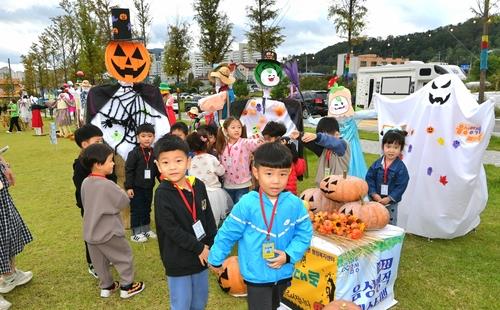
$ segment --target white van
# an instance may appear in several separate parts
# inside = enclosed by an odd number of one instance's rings
[[[357,74],[356,101],[356,105],[362,108],[372,108],[371,104],[373,93],[378,93],[391,98],[403,98],[413,93],[441,74],[453,73],[458,75],[461,80],[465,80],[466,76],[458,66],[441,63],[408,62],[409,63],[398,65],[390,65],[371,67],[364,67],[360,68]]]

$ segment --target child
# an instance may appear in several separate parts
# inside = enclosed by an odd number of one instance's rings
[[[232,211],[218,232],[209,255],[208,262],[219,275],[222,271],[221,265],[229,254],[234,244],[238,241],[238,257],[241,274],[247,285],[248,296],[247,301],[249,310],[275,309],[279,308],[281,296],[290,283],[294,268],[294,264],[300,260],[309,246],[312,236],[312,225],[306,210],[298,197],[284,190],[286,185],[292,162],[292,156],[287,147],[279,143],[266,143],[258,148],[254,154],[254,161],[252,169],[253,175],[258,179],[260,187],[242,198],[234,207]]]
[[[74,135],[76,144],[83,150],[94,143],[102,143],[103,139],[103,132],[96,126],[91,124],[87,124],[76,130]],[[81,187],[83,180],[92,172],[83,166],[80,160],[80,156],[74,160],[73,167],[73,180],[75,187],[75,192],[76,204],[80,211],[82,219],[84,215],[84,210],[81,198]],[[87,243],[85,242],[86,259],[88,266],[88,272],[97,279],[98,277],[93,266],[88,250]],[[115,174],[113,173],[105,177],[116,183],[117,178]]]
[[[388,208],[390,215],[390,224],[397,225],[397,206],[409,182],[409,175],[404,162],[400,159],[400,155],[404,147],[406,132],[398,130],[389,130],[383,137],[382,142],[383,156],[374,162],[369,169],[365,178],[369,186],[369,190],[368,194],[371,199],[384,205]]]
[[[25,245],[31,242],[34,239],[15,206],[12,198],[9,192],[8,188],[14,185],[15,181],[14,176],[8,163],[0,155],[0,251],[0,294],[8,293],[16,287],[27,283],[32,279],[33,275],[31,271],[23,271],[16,268],[15,257],[23,251]],[[12,305],[0,295],[0,309],[7,309]]]
[[[81,158],[82,164],[92,172],[83,182],[81,188],[81,195],[83,206],[85,210],[83,232],[93,264],[100,281],[100,296],[104,298],[110,297],[112,293],[120,287],[120,298],[129,298],[141,292],[145,287],[143,282],[134,282],[133,256],[132,251],[125,237],[125,233],[120,214],[120,210],[129,206],[129,200],[127,194],[117,185],[104,177],[114,172],[113,149],[105,144],[96,143],[89,146],[83,150]],[[121,283],[114,281],[110,269],[111,262],[121,277]]]
[[[297,193],[297,177],[302,175],[305,171],[306,166],[304,158],[300,158],[296,148],[296,144],[292,142],[289,138],[283,137],[286,132],[286,128],[284,124],[272,121],[271,121],[266,124],[262,132],[265,142],[274,142],[278,140],[286,146],[288,147],[292,154],[292,164],[290,173],[286,189],[296,195]]]
[[[178,121],[172,125],[170,130],[170,134],[180,137],[181,139],[185,141],[189,131],[189,129],[187,125],[185,123]]]
[[[200,134],[208,137],[207,153],[208,153],[217,157],[217,152],[215,146],[216,146],[217,128],[215,125],[209,124],[210,125],[205,124],[204,125],[200,125],[196,131]]]
[[[192,152],[194,152],[194,156],[191,159],[191,164],[189,168],[189,175],[194,176],[201,180],[205,184],[217,227],[219,225],[220,221],[225,218],[228,208],[232,206],[232,200],[230,206],[229,205],[230,198],[225,190],[223,190],[218,177],[224,175],[225,169],[216,157],[207,153],[209,139],[207,135],[202,135],[197,132],[187,135],[187,141]]]
[[[162,181],[156,190],[154,202],[155,206],[155,216],[160,254],[166,272],[170,295],[170,306],[172,310],[197,309],[205,309],[208,298],[208,281],[207,260],[210,247],[213,243],[216,231],[216,226],[204,183],[194,177],[186,177],[186,171],[190,163],[187,143],[178,137],[170,135],[162,138],[156,142],[155,147],[156,162]]]
[[[153,190],[157,173],[153,153],[152,145],[155,138],[155,130],[152,124],[146,123],[138,126],[136,130],[138,145],[128,153],[127,159],[125,165],[125,179],[124,186],[130,199],[131,213],[131,225],[132,233],[131,240],[134,242],[145,242],[150,238],[156,239],[157,237],[150,227],[150,219],[151,207],[153,196]]]
[[[242,133],[246,132],[243,128],[241,121],[233,117],[229,117],[224,122],[222,128],[219,128],[217,138],[216,147],[220,160],[226,171],[224,175],[224,188],[228,193],[235,204],[237,203],[241,196],[249,192],[251,184],[250,162],[251,154],[263,141],[259,139],[249,139],[242,137]]]
[[[22,131],[18,122],[19,118],[19,108],[16,102],[16,100],[12,99],[10,104],[8,106],[8,110],[6,111],[10,112],[10,124],[9,129],[6,133],[12,133],[13,131],[14,126],[16,126],[18,134]]]
[[[319,122],[316,129],[316,134],[310,133],[303,133],[302,141],[306,147],[315,153],[319,158],[315,182],[318,187],[323,177],[330,175],[339,175],[343,174],[343,171],[348,171],[350,158],[350,148],[347,142],[340,137],[339,126],[337,120],[333,117],[324,117]],[[296,132],[291,136],[295,139],[298,137]]]

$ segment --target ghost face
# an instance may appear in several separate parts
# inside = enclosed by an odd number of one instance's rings
[[[277,72],[274,68],[268,68],[263,71],[262,72],[260,77],[263,85],[267,87],[273,87],[279,84],[280,80],[280,79]]]
[[[431,86],[431,90],[429,93],[429,101],[431,104],[438,103],[442,105],[447,102],[450,97],[451,94],[449,88],[451,84],[451,79],[447,82],[440,86],[439,80],[433,80]]]

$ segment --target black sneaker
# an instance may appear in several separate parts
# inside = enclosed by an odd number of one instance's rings
[[[142,282],[133,282],[132,284],[125,286],[123,286],[119,289],[121,289],[120,293],[120,297],[125,299],[128,298],[129,298],[143,291],[145,287],[145,284]]]
[[[117,281],[115,281],[111,286],[107,288],[101,289],[100,296],[104,298],[106,298],[110,297],[112,293],[116,291],[119,287],[119,282]]]

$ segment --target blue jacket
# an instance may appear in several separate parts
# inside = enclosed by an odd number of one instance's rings
[[[388,195],[394,203],[401,201],[403,193],[405,192],[409,179],[409,175],[406,167],[402,159],[396,158],[393,163],[389,166],[387,178],[388,190]],[[376,193],[381,194],[381,186],[384,180],[384,170],[383,161],[384,157],[381,157],[370,166],[365,178],[368,184],[369,188],[368,194],[370,198],[372,194]]]
[[[308,213],[301,200],[290,192],[283,192],[279,195],[277,209],[272,228],[270,241],[274,242],[275,248],[286,252],[290,258],[290,262],[285,264],[280,269],[274,269],[267,266],[267,262],[262,256],[262,246],[266,239],[267,229],[262,214],[258,191],[252,191],[241,198],[217,233],[214,243],[210,250],[208,261],[212,266],[220,266],[232,250],[234,244],[238,241],[238,255],[240,271],[245,281],[254,284],[273,284],[281,280],[292,278],[295,263],[301,259],[308,248],[312,237],[312,226]],[[264,209],[269,224],[273,207],[273,203],[263,194]]]

